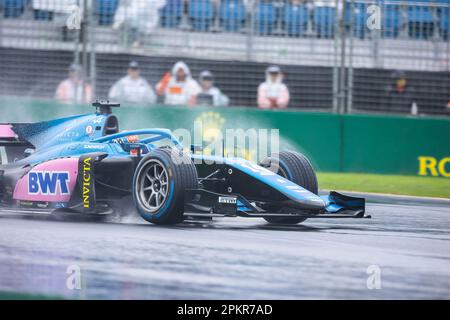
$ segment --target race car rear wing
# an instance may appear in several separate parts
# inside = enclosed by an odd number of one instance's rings
[[[0,140],[13,140],[17,138],[17,136],[12,129],[12,125],[8,124],[0,124]]]
[[[30,142],[21,139],[13,130],[13,125],[9,124],[0,124],[0,165],[3,165],[24,158],[28,149],[32,152],[32,150],[30,150],[35,148]]]
[[[19,135],[16,134],[13,129],[13,125],[11,124],[0,124],[0,146],[16,146],[33,147],[33,146],[30,142],[20,139]]]

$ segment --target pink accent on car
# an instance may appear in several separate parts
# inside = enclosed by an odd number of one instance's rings
[[[16,135],[12,129],[12,126],[10,125],[0,125],[0,138],[5,138],[12,139],[16,137]]]
[[[79,158],[65,158],[53,160],[37,165],[18,181],[15,187],[13,198],[16,200],[38,201],[47,202],[68,202],[70,199],[76,184],[78,173],[78,168]]]

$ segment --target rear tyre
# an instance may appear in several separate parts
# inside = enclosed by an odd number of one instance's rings
[[[318,195],[318,187],[316,174],[310,161],[302,154],[291,151],[283,151],[271,157],[269,157],[263,160],[260,165],[269,169],[313,193]],[[266,217],[265,220],[271,223],[282,224],[296,224],[305,221],[307,218],[297,217],[288,218],[284,217]],[[286,212],[291,209],[284,209],[280,212]],[[278,166],[276,160],[278,157]]]
[[[134,174],[132,191],[133,195],[133,200],[139,214],[146,220],[155,224],[168,225],[180,223],[184,220],[184,194],[186,188],[197,188],[198,184],[197,179],[198,178],[195,166],[187,155],[176,149],[164,148],[160,148],[151,151],[141,160]]]

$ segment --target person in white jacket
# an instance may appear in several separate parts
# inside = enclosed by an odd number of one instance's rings
[[[290,98],[288,87],[283,83],[283,75],[279,66],[271,66],[266,69],[266,81],[260,84],[258,88],[258,98],[257,96],[258,107],[264,109],[280,109],[287,108]]]
[[[210,71],[206,70],[200,73],[199,79],[201,90],[197,97],[197,105],[203,105],[217,107],[221,107],[228,106],[229,102],[229,98],[224,94],[222,93],[220,89],[214,86],[214,76]]]
[[[196,105],[196,99],[201,89],[197,81],[192,78],[189,67],[183,62],[179,60],[173,67],[170,73],[166,73],[156,87],[158,95],[164,96],[164,103],[168,105],[183,105],[192,106]]]
[[[133,47],[138,47],[140,44],[141,35],[149,35],[158,26],[159,20],[159,10],[166,4],[166,0],[121,0],[114,17],[113,29],[117,30],[122,28],[129,32],[129,39]]]
[[[111,88],[108,95],[110,100],[115,101],[122,103],[143,104],[154,104],[156,101],[156,96],[152,88],[149,84],[140,74],[140,68],[138,62],[134,61],[129,63],[127,75],[116,82]]]
[[[55,93],[55,99],[62,103],[69,104],[73,104],[90,103],[92,99],[92,88],[90,84],[86,82],[83,76],[83,71],[81,65],[73,63],[69,67],[69,77],[61,82],[58,86]]]

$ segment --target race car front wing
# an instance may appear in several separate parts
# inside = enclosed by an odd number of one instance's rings
[[[238,194],[221,194],[202,189],[186,189],[184,207],[185,215],[190,216],[225,217],[233,217],[237,216],[244,217],[292,217],[315,218],[371,218],[371,215],[365,215],[365,199],[345,195],[332,191],[328,196],[320,196],[324,202],[325,206],[323,210],[312,210],[296,208],[292,210],[275,210],[279,212],[272,212],[264,208],[256,201],[250,201]],[[288,208],[292,206],[289,202],[278,202],[269,204],[273,208]]]

